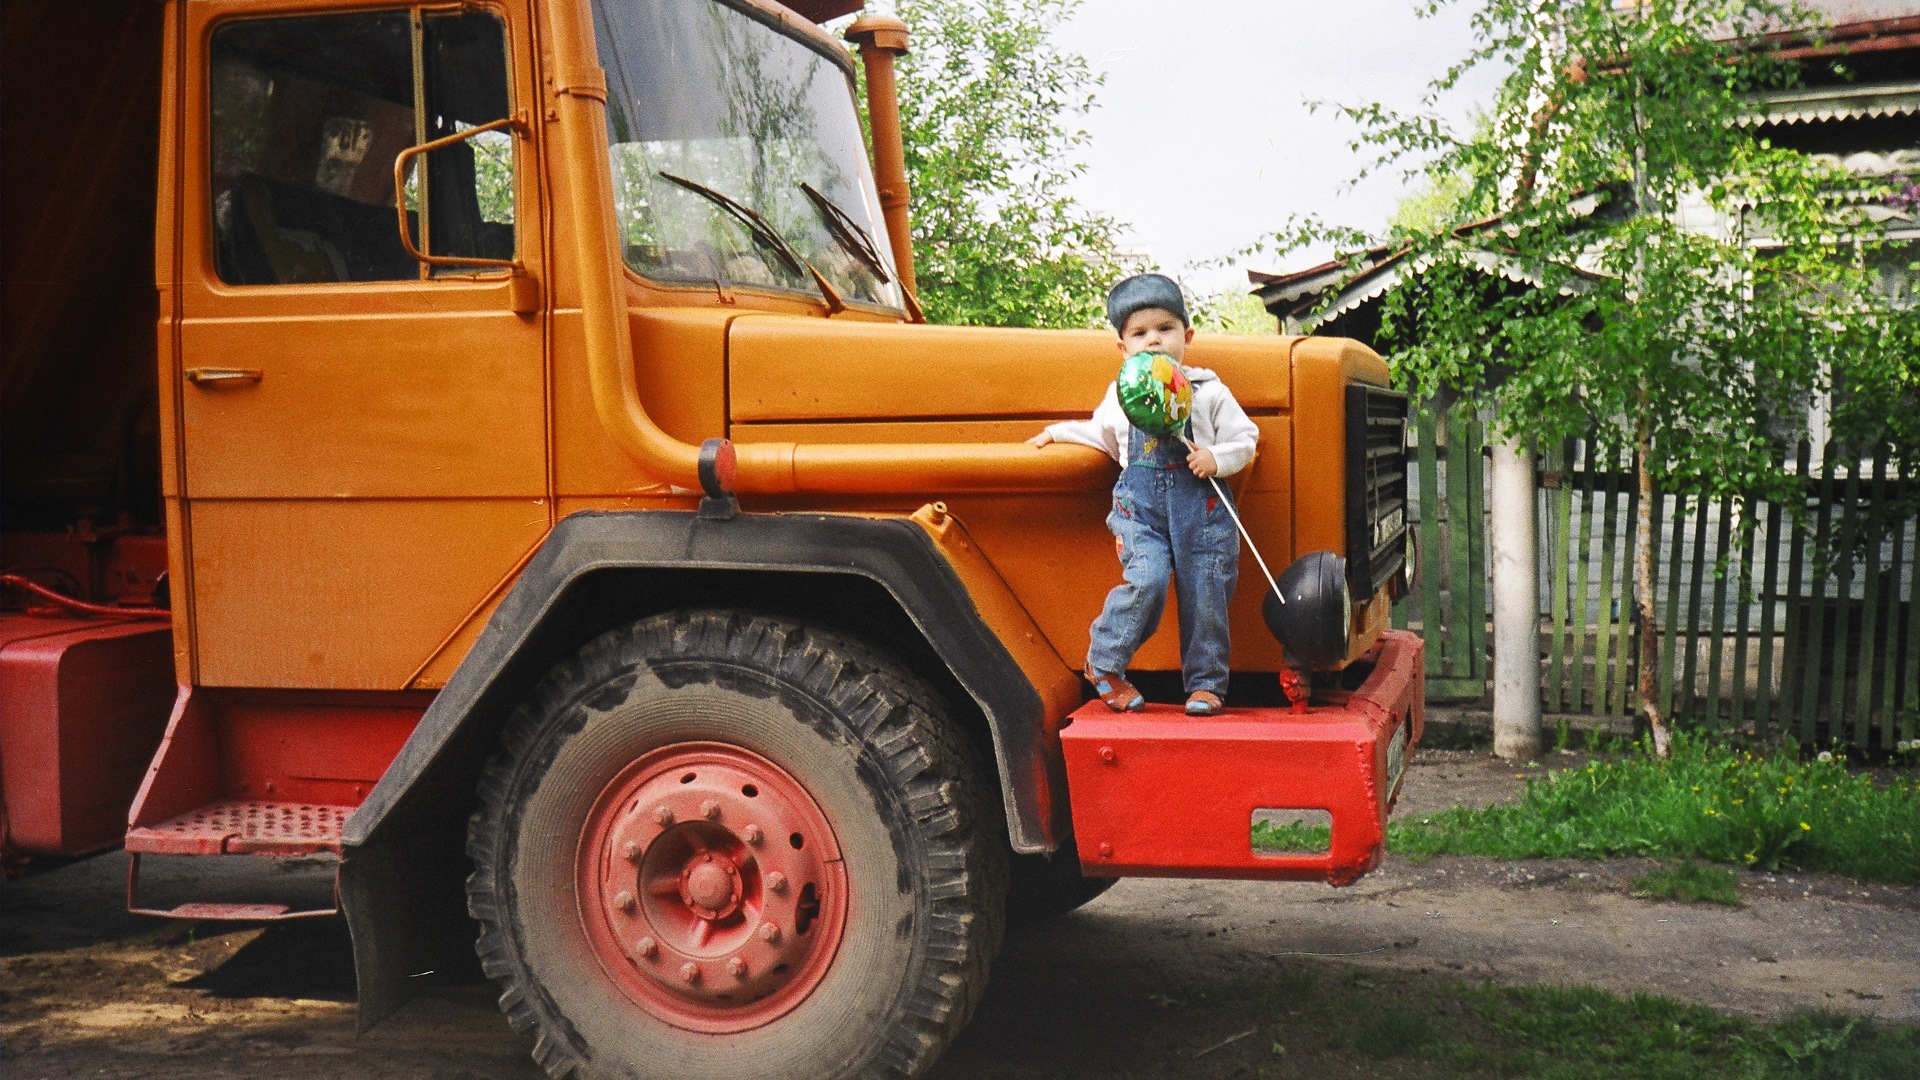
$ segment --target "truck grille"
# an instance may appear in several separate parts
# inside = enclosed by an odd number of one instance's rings
[[[1346,530],[1349,589],[1356,598],[1370,597],[1404,568],[1406,549],[1408,494],[1406,447],[1408,400],[1404,393],[1361,384],[1349,384],[1346,393],[1346,451],[1347,473]]]

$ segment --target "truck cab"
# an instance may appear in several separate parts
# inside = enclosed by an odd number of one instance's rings
[[[1346,339],[1199,337],[1187,359],[1218,371],[1262,431],[1257,463],[1232,479],[1238,512],[1280,584],[1243,570],[1233,606],[1233,690],[1223,717],[1108,713],[1079,676],[1091,622],[1120,573],[1105,525],[1115,467],[1096,450],[1022,443],[1045,423],[1089,413],[1119,361],[1110,332],[934,327],[919,318],[891,64],[910,44],[897,21],[866,15],[846,28],[859,56],[820,25],[858,11],[849,0],[480,0],[107,0],[10,4],[5,13],[0,255],[5,291],[0,767],[10,868],[125,845],[131,909],[178,918],[348,918],[366,1025],[405,1002],[414,972],[478,964],[553,1075],[721,1075],[896,1076],[928,1068],[977,1002],[1008,915],[1063,912],[1128,874],[1353,881],[1381,859],[1385,820],[1421,724],[1423,647],[1386,623],[1405,582],[1405,406],[1379,356]],[[319,855],[338,862],[335,904],[147,896],[141,859]],[[1164,626],[1134,660],[1150,693],[1178,680],[1179,636]],[[1255,848],[1254,822],[1282,823],[1294,847]],[[855,97],[865,83],[872,145]]]

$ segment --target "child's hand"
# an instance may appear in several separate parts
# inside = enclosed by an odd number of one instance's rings
[[[1218,471],[1218,464],[1212,452],[1206,448],[1194,448],[1187,459],[1187,465],[1196,477],[1205,479],[1214,476]]]
[[[1027,445],[1038,448],[1048,445],[1054,441],[1052,436],[1048,432],[1044,431],[1026,440]]]

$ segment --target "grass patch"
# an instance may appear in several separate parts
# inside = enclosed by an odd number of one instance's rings
[[[1455,808],[1416,822],[1394,822],[1389,825],[1390,849],[1412,856],[1448,853],[1517,858],[1641,856],[1700,860],[1761,868],[1823,871],[1873,881],[1920,885],[1920,782],[1906,778],[1883,788],[1847,772],[1843,757],[1804,760],[1787,747],[1768,755],[1685,734],[1676,735],[1671,759],[1662,762],[1638,746],[1624,757],[1557,772],[1530,782],[1521,801],[1480,810]]]
[[[1388,1075],[1409,1078],[1523,1078],[1527,1080],[1920,1080],[1920,1024],[1878,1024],[1869,1018],[1807,1012],[1775,1023],[1759,1023],[1651,994],[1618,995],[1593,987],[1497,987],[1433,975],[1329,969],[1320,978],[1300,978],[1301,967],[1252,978],[1206,1009],[1205,1027],[1227,1033],[1255,1027],[1257,1034],[1189,1062],[1186,1074],[1204,1078],[1271,1075],[1348,1077]]]
[[[1301,853],[1310,854],[1325,854],[1330,848],[1331,826],[1317,826],[1293,822],[1279,823],[1260,820],[1253,822],[1251,829],[1251,844],[1256,853],[1273,855]]]
[[[1920,1029],[1909,1025],[1881,1028],[1862,1018],[1808,1013],[1774,1024],[1757,1024],[1653,995],[1618,996],[1590,987],[1485,989],[1472,992],[1475,1008],[1488,1033],[1498,1037],[1490,1045],[1466,1046],[1459,1063],[1488,1063],[1497,1075],[1537,1077],[1546,1080],[1582,1080],[1589,1077],[1683,1078],[1708,1077],[1771,1078],[1775,1077],[1878,1078],[1920,1078]]]
[[[1364,1016],[1360,1021],[1353,1041],[1355,1048],[1371,1057],[1380,1058],[1414,1056],[1436,1041],[1437,1032],[1433,1021],[1426,1013],[1399,1006],[1389,1006]]]
[[[1689,861],[1678,865],[1657,869],[1633,881],[1633,895],[1644,898],[1677,900],[1690,903],[1712,903],[1735,908],[1743,906],[1738,889],[1738,881],[1732,872],[1723,868]]]

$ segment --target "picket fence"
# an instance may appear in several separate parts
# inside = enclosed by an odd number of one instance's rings
[[[1681,726],[1791,735],[1807,745],[1885,749],[1920,736],[1920,522],[1913,510],[1920,458],[1902,463],[1885,451],[1862,463],[1802,441],[1782,465],[1802,480],[1799,512],[1789,503],[1658,494],[1654,509],[1657,699]],[[1536,509],[1541,571],[1540,662],[1543,711],[1551,716],[1629,719],[1638,713],[1638,642],[1631,604],[1638,495],[1630,447],[1587,438],[1539,453]],[[1411,424],[1411,514],[1420,554],[1420,584],[1395,613],[1395,624],[1421,630],[1427,641],[1429,697],[1441,701],[1477,701],[1487,697],[1490,657],[1486,482],[1482,425],[1469,409],[1426,409]]]

